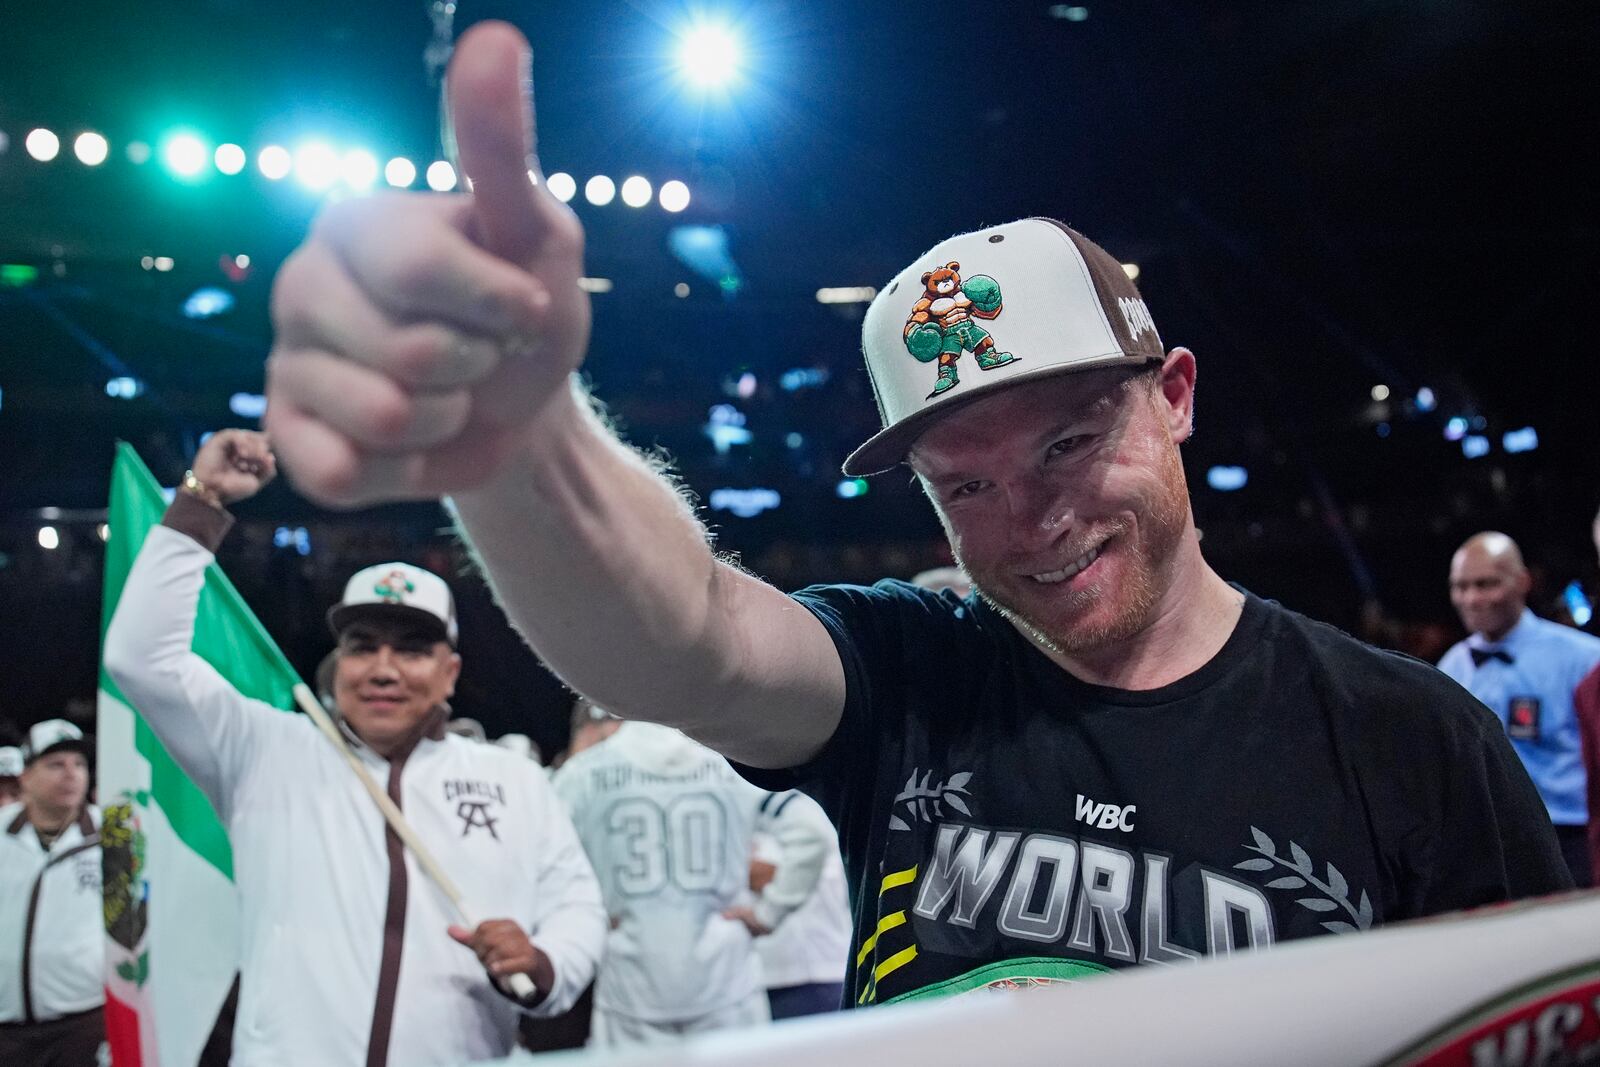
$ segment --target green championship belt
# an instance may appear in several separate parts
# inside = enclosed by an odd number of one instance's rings
[[[912,356],[920,362],[931,362],[938,358],[943,348],[944,340],[943,330],[930,323],[924,323],[915,327],[905,338],[905,344]]]
[[[964,281],[962,288],[963,293],[971,300],[975,308],[986,313],[993,312],[1001,306],[1002,300],[999,284],[990,276],[976,275]]]

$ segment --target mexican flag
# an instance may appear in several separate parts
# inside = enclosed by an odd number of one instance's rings
[[[107,933],[106,1023],[114,1067],[194,1067],[238,969],[238,908],[229,840],[209,801],[173,760],[139,714],[118,691],[102,666],[99,678],[97,741],[98,798],[103,810],[104,910]],[[292,687],[299,679],[222,571],[211,565],[199,604],[193,649],[216,668],[239,692],[288,710],[293,707]],[[156,480],[129,444],[119,444],[111,481],[101,638],[117,607],[130,568],[149,529],[159,522],[168,502]]]

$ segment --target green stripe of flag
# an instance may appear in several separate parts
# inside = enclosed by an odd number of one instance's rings
[[[193,648],[242,694],[287,710],[294,707],[292,688],[299,678],[219,566],[210,564],[198,607]],[[120,441],[112,473],[102,621],[102,639],[117,606],[131,566],[150,528],[159,522],[167,506],[159,484],[131,446]],[[152,794],[180,839],[232,879],[232,855],[226,833],[206,797],[173,760],[140,715],[136,727],[136,748],[151,764]],[[128,704],[101,664],[100,688]]]

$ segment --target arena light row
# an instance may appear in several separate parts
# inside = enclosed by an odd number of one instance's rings
[[[255,167],[266,180],[279,181],[292,177],[311,192],[326,192],[340,186],[353,191],[371,190],[381,180],[392,188],[413,188],[419,180],[418,163],[399,155],[380,165],[377,155],[361,147],[340,151],[326,141],[308,141],[293,149],[272,143],[255,152]],[[143,141],[130,141],[124,151],[129,162],[141,167],[158,155],[163,166],[181,181],[200,181],[216,172],[228,177],[242,174],[250,163],[245,148],[230,142],[213,147],[193,132],[176,132],[160,142],[159,152]],[[668,213],[685,211],[691,199],[686,183],[670,179],[657,188],[643,175],[628,176],[619,184],[607,175],[593,175],[581,187],[586,202],[603,207],[619,198],[628,207],[643,208],[654,200]],[[72,140],[72,152],[80,164],[97,168],[110,158],[110,144],[102,134],[85,130]],[[61,156],[62,140],[54,131],[39,126],[24,137],[26,154],[41,163],[49,163]],[[427,187],[441,193],[455,189],[460,179],[451,163],[442,159],[429,162],[421,176]],[[578,180],[564,171],[548,175],[547,187],[560,201],[569,202],[579,193]],[[9,137],[0,130],[0,154],[9,147]]]

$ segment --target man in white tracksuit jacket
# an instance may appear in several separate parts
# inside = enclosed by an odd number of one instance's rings
[[[812,894],[829,849],[838,847],[827,816],[814,801],[795,793],[790,804],[772,803],[773,795],[742,780],[721,756],[671,728],[645,722],[625,722],[608,738],[570,758],[554,776],[555,789],[570,807],[576,829],[595,867],[612,927],[595,992],[593,1043],[604,1047],[644,1043],[705,1031],[765,1023],[770,1018],[751,937],[768,934]],[[778,873],[750,906],[742,906],[756,829],[770,834],[783,854]]]
[[[605,934],[596,880],[561,804],[536,766],[506,750],[447,735],[443,727],[458,670],[453,605],[442,579],[418,568],[392,563],[357,573],[329,617],[340,639],[333,696],[356,753],[464,894],[475,915],[492,917],[469,931],[391,830],[346,763],[309,720],[242,696],[190,648],[206,566],[232,521],[223,505],[252,496],[275,472],[264,434],[221,431],[203,447],[161,524],[152,529],[133,567],[106,639],[105,663],[113,679],[215,806],[231,837],[242,910],[242,973],[232,1061],[236,1066],[317,1064],[321,1067],[424,1067],[504,1055],[514,1047],[519,1010],[545,1016],[566,1010],[593,977]],[[537,992],[520,1004],[502,983],[516,971],[530,975]]]

